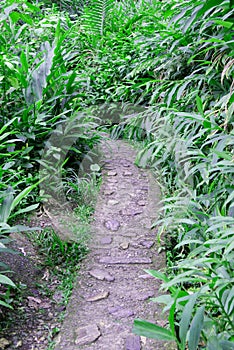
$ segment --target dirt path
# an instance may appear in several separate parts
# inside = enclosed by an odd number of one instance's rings
[[[135,318],[142,318],[164,326],[165,322],[160,315],[161,311],[158,304],[151,302],[149,298],[158,295],[159,283],[144,272],[144,269],[160,269],[165,265],[164,256],[158,254],[155,239],[156,231],[150,229],[151,223],[157,217],[159,196],[159,189],[149,172],[138,168],[133,164],[136,153],[129,145],[122,141],[109,141],[103,146],[104,160],[104,169],[103,182],[96,208],[91,250],[81,270],[68,307],[66,316],[61,330],[55,350],[73,350],[77,349],[102,350],[157,350],[175,348],[170,344],[132,335],[133,322]]]

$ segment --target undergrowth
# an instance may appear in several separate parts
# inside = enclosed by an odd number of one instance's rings
[[[1,187],[1,229],[2,249],[6,249],[5,239],[11,230],[19,229],[11,226],[11,216],[22,210],[29,211],[46,195],[38,191],[38,173],[44,149],[50,157],[44,159],[44,167],[50,167],[52,176],[48,182],[57,191],[57,169],[62,175],[67,163],[80,167],[85,152],[89,152],[101,138],[98,133],[99,125],[111,124],[107,119],[118,125],[114,129],[114,134],[145,142],[144,148],[139,154],[137,161],[138,166],[151,166],[159,177],[164,188],[163,193],[161,217],[155,224],[161,229],[160,236],[167,239],[169,265],[167,272],[148,271],[153,275],[163,280],[163,287],[169,293],[158,298],[169,312],[168,325],[165,329],[141,320],[136,320],[134,329],[138,334],[167,340],[175,341],[179,350],[215,349],[220,350],[233,349],[234,300],[233,279],[233,230],[234,224],[233,197],[233,109],[234,105],[233,84],[233,0],[183,1],[176,0],[128,1],[93,0],[83,9],[84,2],[63,1],[60,7],[18,1],[3,0],[3,12],[0,18],[1,36],[0,81],[2,114],[0,132],[1,142],[0,155]],[[71,161],[62,145],[72,134],[77,135],[77,143],[72,142]],[[55,129],[60,143],[55,144],[48,142]],[[72,2],[79,10],[80,17],[74,17],[70,10]],[[73,190],[80,186],[78,182],[73,180]],[[68,188],[67,195],[73,197],[72,190]],[[2,275],[0,281],[10,284]],[[65,192],[61,185],[57,193]],[[5,199],[10,192],[10,200]],[[114,114],[118,114],[117,123]]]

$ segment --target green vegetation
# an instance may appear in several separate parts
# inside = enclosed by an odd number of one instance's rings
[[[38,4],[21,0],[3,0],[0,21],[0,82],[1,100],[0,133],[1,213],[5,212],[7,192],[11,191],[14,198],[24,193],[17,205],[18,211],[34,209],[33,205],[42,200],[37,184],[39,180],[38,172],[41,156],[54,130],[59,126],[62,133],[68,121],[78,117],[79,127],[74,128],[78,139],[62,165],[64,177],[71,178],[73,173],[66,168],[70,164],[73,169],[82,162],[83,152],[88,152],[99,139],[97,126],[102,122],[94,116],[98,105],[109,104],[121,111],[122,121],[114,133],[135,140],[144,140],[144,148],[140,153],[136,163],[142,166],[151,166],[159,176],[163,189],[163,205],[161,218],[154,224],[160,227],[160,239],[166,242],[168,265],[167,273],[148,271],[154,276],[163,280],[163,287],[169,294],[162,295],[155,301],[164,303],[169,311],[168,327],[164,329],[141,320],[136,320],[134,330],[138,334],[169,340],[175,340],[179,349],[233,349],[234,300],[233,275],[234,196],[233,165],[234,124],[233,113],[234,100],[233,85],[234,50],[233,29],[233,0],[182,1],[176,0],[128,1],[93,0],[85,7],[83,1],[65,1],[50,6],[47,2]],[[1,239],[5,240],[10,227],[1,226]],[[11,225],[11,218],[7,217],[3,224]],[[73,181],[73,188],[79,188],[79,181]],[[1,282],[7,284],[3,274]],[[3,240],[2,249],[7,249]]]

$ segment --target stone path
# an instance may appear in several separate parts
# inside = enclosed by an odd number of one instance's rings
[[[158,254],[155,237],[157,232],[150,228],[158,213],[159,189],[151,174],[145,170],[140,169],[133,165],[136,153],[128,144],[122,141],[107,141],[103,147],[103,162],[104,166],[103,181],[95,213],[95,221],[93,225],[93,235],[91,245],[91,252],[83,265],[67,309],[67,313],[54,350],[73,350],[77,349],[102,350],[148,350],[175,349],[174,344],[138,337],[132,333],[133,322],[135,318],[142,318],[163,325],[167,322],[162,319],[160,306],[149,300],[150,297],[157,296],[159,292],[159,282],[145,273],[143,269],[159,269],[165,266],[164,256]]]

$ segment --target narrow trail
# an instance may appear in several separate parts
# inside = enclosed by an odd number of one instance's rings
[[[131,334],[134,318],[142,318],[164,326],[166,321],[162,319],[160,306],[148,299],[159,294],[160,283],[145,273],[143,269],[159,269],[165,266],[165,256],[158,253],[155,241],[156,231],[150,228],[158,213],[159,189],[150,172],[138,168],[133,164],[137,152],[124,141],[110,141],[102,146],[104,170],[103,175],[103,182],[95,210],[95,220],[93,224],[93,235],[91,245],[91,251],[83,265],[67,309],[67,313],[54,350],[70,350],[81,349],[98,350],[148,350],[175,349],[173,344],[144,338]]]

